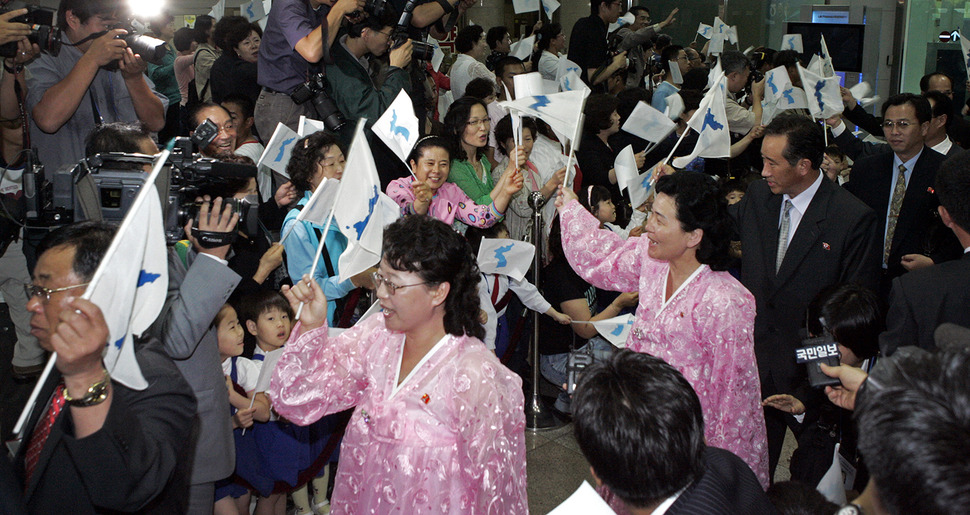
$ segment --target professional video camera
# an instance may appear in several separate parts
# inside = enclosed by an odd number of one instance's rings
[[[121,222],[148,176],[154,157],[142,154],[106,153],[84,158],[75,165],[58,170],[45,180],[43,167],[38,165],[29,166],[23,173],[27,216],[27,225],[34,227],[56,227],[86,219],[99,217],[108,222]],[[199,206],[196,200],[200,193],[215,185],[256,176],[256,166],[222,162],[193,152],[194,148],[207,146],[217,132],[213,132],[214,124],[208,120],[197,128],[193,138],[179,138],[156,185],[162,200],[166,235],[169,244],[173,244],[184,237],[184,226],[191,219],[196,218]],[[258,234],[258,198],[226,199],[240,216],[238,226],[245,234]]]
[[[30,42],[38,45],[41,51],[54,56],[58,55],[61,47],[60,30],[54,26],[54,11],[43,7],[27,5],[28,12],[21,16],[13,18],[9,21],[30,25],[31,33],[27,36]],[[0,57],[9,58],[17,57],[17,41],[0,45]],[[0,9],[0,14],[7,13],[10,9]]]

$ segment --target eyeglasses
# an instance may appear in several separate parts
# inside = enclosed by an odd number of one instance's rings
[[[50,301],[50,295],[54,293],[65,291],[87,286],[90,283],[86,283],[70,286],[55,289],[51,289],[29,283],[23,284],[25,293],[28,299],[29,300],[36,296],[40,297],[45,305]]]
[[[379,288],[381,285],[385,286],[391,295],[394,295],[398,289],[414,286],[428,284],[427,281],[419,283],[404,285],[396,285],[378,272],[373,272],[372,275],[375,285],[375,289]]]
[[[467,122],[467,125],[474,126],[487,126],[491,123],[489,118],[483,118],[481,119],[477,119],[479,120],[472,119]]]
[[[882,129],[892,131],[895,127],[901,130],[905,130],[914,124],[907,120],[891,121],[887,120],[882,123]]]

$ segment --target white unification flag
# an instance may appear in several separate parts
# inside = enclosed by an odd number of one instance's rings
[[[822,75],[826,77],[831,77],[835,75],[835,71],[831,55],[827,47],[824,35],[820,35],[821,54],[820,54],[822,69]]]
[[[714,86],[705,95],[701,102],[699,107],[688,122],[688,126],[698,132],[699,136],[694,148],[690,155],[676,158],[672,161],[675,168],[683,168],[697,157],[714,158],[720,158],[729,157],[731,144],[725,107],[726,87],[726,78],[722,74]]]
[[[314,191],[310,198],[297,215],[296,221],[307,221],[320,226],[325,226],[327,220],[336,203],[337,196],[339,189],[339,180],[333,179],[323,178]]]
[[[612,33],[616,30],[624,26],[631,25],[635,20],[635,16],[632,12],[628,12],[622,16],[618,18],[616,22],[612,23],[608,27],[608,34]]]
[[[240,11],[241,15],[247,18],[250,23],[260,20],[266,16],[264,9],[263,0],[251,0],[250,2],[240,5]]]
[[[586,98],[590,90],[575,90],[551,94],[525,97],[520,97],[511,101],[500,102],[500,106],[507,109],[516,111],[524,116],[537,117],[549,124],[556,132],[572,140],[578,139],[581,117]]]
[[[770,70],[766,73],[765,80],[764,101],[767,103],[775,103],[782,99],[782,92],[791,84],[789,75],[785,66],[780,66]]]
[[[285,349],[284,347],[280,347],[263,355],[263,359],[261,363],[256,361],[260,369],[254,392],[264,392],[268,391],[273,373],[280,357]]]
[[[432,68],[437,73],[443,61],[445,55],[440,46],[440,42],[434,38],[428,35],[427,43],[432,46],[434,50],[433,55],[431,60]]]
[[[603,499],[588,482],[584,480],[577,490],[558,506],[547,515],[614,515],[615,513]]]
[[[637,208],[647,201],[649,195],[653,188],[654,184],[653,177],[656,167],[652,167],[644,173],[638,175],[635,180],[628,183],[628,193],[631,201],[631,205]]]
[[[295,143],[301,137],[282,123],[278,123],[277,127],[259,160],[257,165],[267,167],[282,174],[286,174],[286,167],[290,159],[291,153]]]
[[[614,346],[620,348],[625,348],[627,339],[635,319],[634,314],[627,314],[605,320],[597,321],[573,321],[572,324],[589,324],[594,326],[598,333],[609,341]]]
[[[672,132],[676,129],[676,124],[667,116],[656,109],[646,102],[639,101],[622,126],[622,130],[633,135],[648,141],[656,143],[662,141]]]
[[[711,39],[713,32],[713,26],[705,24],[701,22],[698,27],[697,34],[707,39]]]
[[[801,77],[807,100],[808,108],[814,118],[826,119],[842,113],[844,108],[841,98],[840,77],[836,76],[830,77],[823,77],[808,70],[798,65],[799,73]]]
[[[559,81],[559,84],[561,91],[568,91],[585,90],[590,93],[590,89],[575,71],[571,71]]]
[[[208,15],[212,17],[217,21],[224,17],[226,1],[224,0],[218,0],[212,7],[209,12]]]
[[[159,172],[153,170],[138,194],[100,263],[83,296],[98,306],[103,314],[109,330],[109,336],[103,360],[107,370],[115,381],[135,390],[142,390],[148,386],[135,357],[133,337],[143,334],[155,320],[163,307],[168,289],[168,269],[166,243],[161,205],[154,182]],[[167,150],[157,159],[164,160],[169,155]],[[160,170],[160,162],[155,165]]]
[[[382,203],[382,197],[386,197],[381,191],[375,162],[364,133],[366,119],[362,118],[358,123],[350,149],[334,209],[340,231],[348,238],[348,248],[339,258],[340,280],[344,281],[379,262],[382,250],[382,242],[386,205]]]
[[[308,118],[302,114],[299,121],[297,133],[301,138],[326,129],[323,121]]]
[[[541,0],[543,11],[546,15],[546,16],[551,22],[553,13],[560,7],[560,3],[556,0]]]
[[[509,239],[482,238],[477,258],[479,269],[483,273],[506,275],[518,281],[522,280],[532,264],[535,251],[534,245],[524,241]]]
[[[706,89],[710,90],[714,85],[717,79],[723,74],[723,70],[719,59],[715,65],[710,71],[708,75],[708,81]]]
[[[724,48],[725,34],[715,33],[712,37],[709,44],[708,49],[708,53],[712,55],[718,55],[723,52]]]
[[[726,39],[727,37],[728,25],[716,15],[713,24],[713,28],[714,34],[718,34],[722,35]]]
[[[532,55],[533,47],[535,43],[536,35],[532,35],[521,39],[511,45],[510,51],[510,55],[518,58],[522,60],[527,60]]]
[[[617,183],[621,191],[626,190],[629,183],[635,181],[639,173],[638,169],[636,165],[635,156],[631,145],[626,145],[617,155],[614,161],[614,167]]]
[[[539,0],[513,0],[513,6],[515,14],[519,14],[529,12],[535,12],[539,10]]]
[[[738,45],[737,26],[729,26],[725,31],[726,36],[731,44]]]
[[[813,54],[811,58],[807,67],[808,70],[816,74],[824,76],[823,71],[823,66],[820,58],[818,54]]]
[[[803,53],[803,49],[802,38],[801,34],[785,34],[782,39],[781,50],[793,50],[799,53]]]
[[[667,105],[663,114],[672,121],[677,121],[683,113],[685,108],[685,105],[682,98],[678,93],[674,93],[666,98]]]
[[[560,56],[557,67],[556,78],[557,82],[561,82],[563,78],[572,73],[579,75],[582,75],[582,69],[578,64],[570,60],[565,56]]]
[[[419,122],[414,113],[412,100],[403,88],[381,116],[370,129],[408,166],[407,158],[419,137]]]

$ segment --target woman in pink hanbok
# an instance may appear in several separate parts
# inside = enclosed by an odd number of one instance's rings
[[[457,185],[448,181],[451,169],[451,150],[447,141],[438,136],[427,136],[417,142],[409,157],[412,176],[391,181],[386,190],[387,195],[398,203],[404,215],[415,214],[426,215],[449,224],[460,222],[469,226],[484,228],[490,227],[503,217],[513,195],[521,189],[523,184],[522,174],[516,171],[514,165],[509,164],[492,193],[490,204],[477,204]],[[518,153],[520,166],[526,161],[524,151],[520,149]]]
[[[608,230],[600,229],[600,222],[579,204],[573,191],[563,190],[557,202],[562,220],[562,244],[569,263],[580,276],[596,287],[617,291],[639,291],[639,302],[633,327],[626,343],[629,349],[660,357],[680,370],[695,389],[703,406],[706,444],[734,452],[750,466],[765,488],[769,484],[767,443],[758,372],[754,353],[753,336],[755,298],[726,271],[730,238],[729,219],[713,179],[696,172],[680,172],[657,180],[655,201],[643,237],[626,239]]]
[[[326,299],[316,282],[307,277],[283,291],[296,310],[303,301],[303,312],[275,369],[269,392],[274,407],[281,416],[303,426],[331,413],[356,407],[344,436],[332,500],[333,514],[358,513],[527,514],[524,400],[520,378],[502,365],[481,341],[485,331],[477,319],[479,311],[477,266],[464,238],[439,221],[423,216],[406,216],[385,229],[382,260],[374,278],[382,310],[335,337],[328,336]]]

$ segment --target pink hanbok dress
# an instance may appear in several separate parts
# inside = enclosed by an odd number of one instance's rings
[[[487,205],[476,204],[460,187],[453,183],[445,182],[436,192],[431,201],[428,213],[431,217],[451,225],[456,220],[471,226],[483,228],[491,227],[505,215],[495,210],[494,203]],[[401,206],[402,215],[414,214],[413,205],[415,198],[412,188],[412,183],[416,180],[414,176],[397,179],[388,184],[386,194]]]
[[[700,400],[704,416],[706,444],[733,452],[744,460],[756,474],[763,487],[768,487],[768,454],[759,376],[754,351],[753,337],[755,301],[751,293],[727,272],[715,272],[704,264],[665,302],[665,295],[669,264],[648,257],[649,240],[645,237],[625,239],[610,231],[600,229],[598,221],[576,201],[571,201],[562,211],[562,241],[565,254],[572,268],[590,284],[609,291],[639,291],[639,302],[633,327],[626,343],[629,349],[659,357],[678,369],[692,385]]]
[[[333,514],[374,514],[397,513],[420,514],[527,514],[524,398],[519,377],[503,366],[479,339],[446,335],[399,385],[398,377],[405,336],[386,329],[383,316],[374,315],[335,337],[328,337],[326,325],[291,338],[275,369],[268,394],[278,414],[300,425],[310,424],[325,415],[356,407],[344,436],[332,500]],[[302,327],[297,324],[292,334],[299,335]]]

